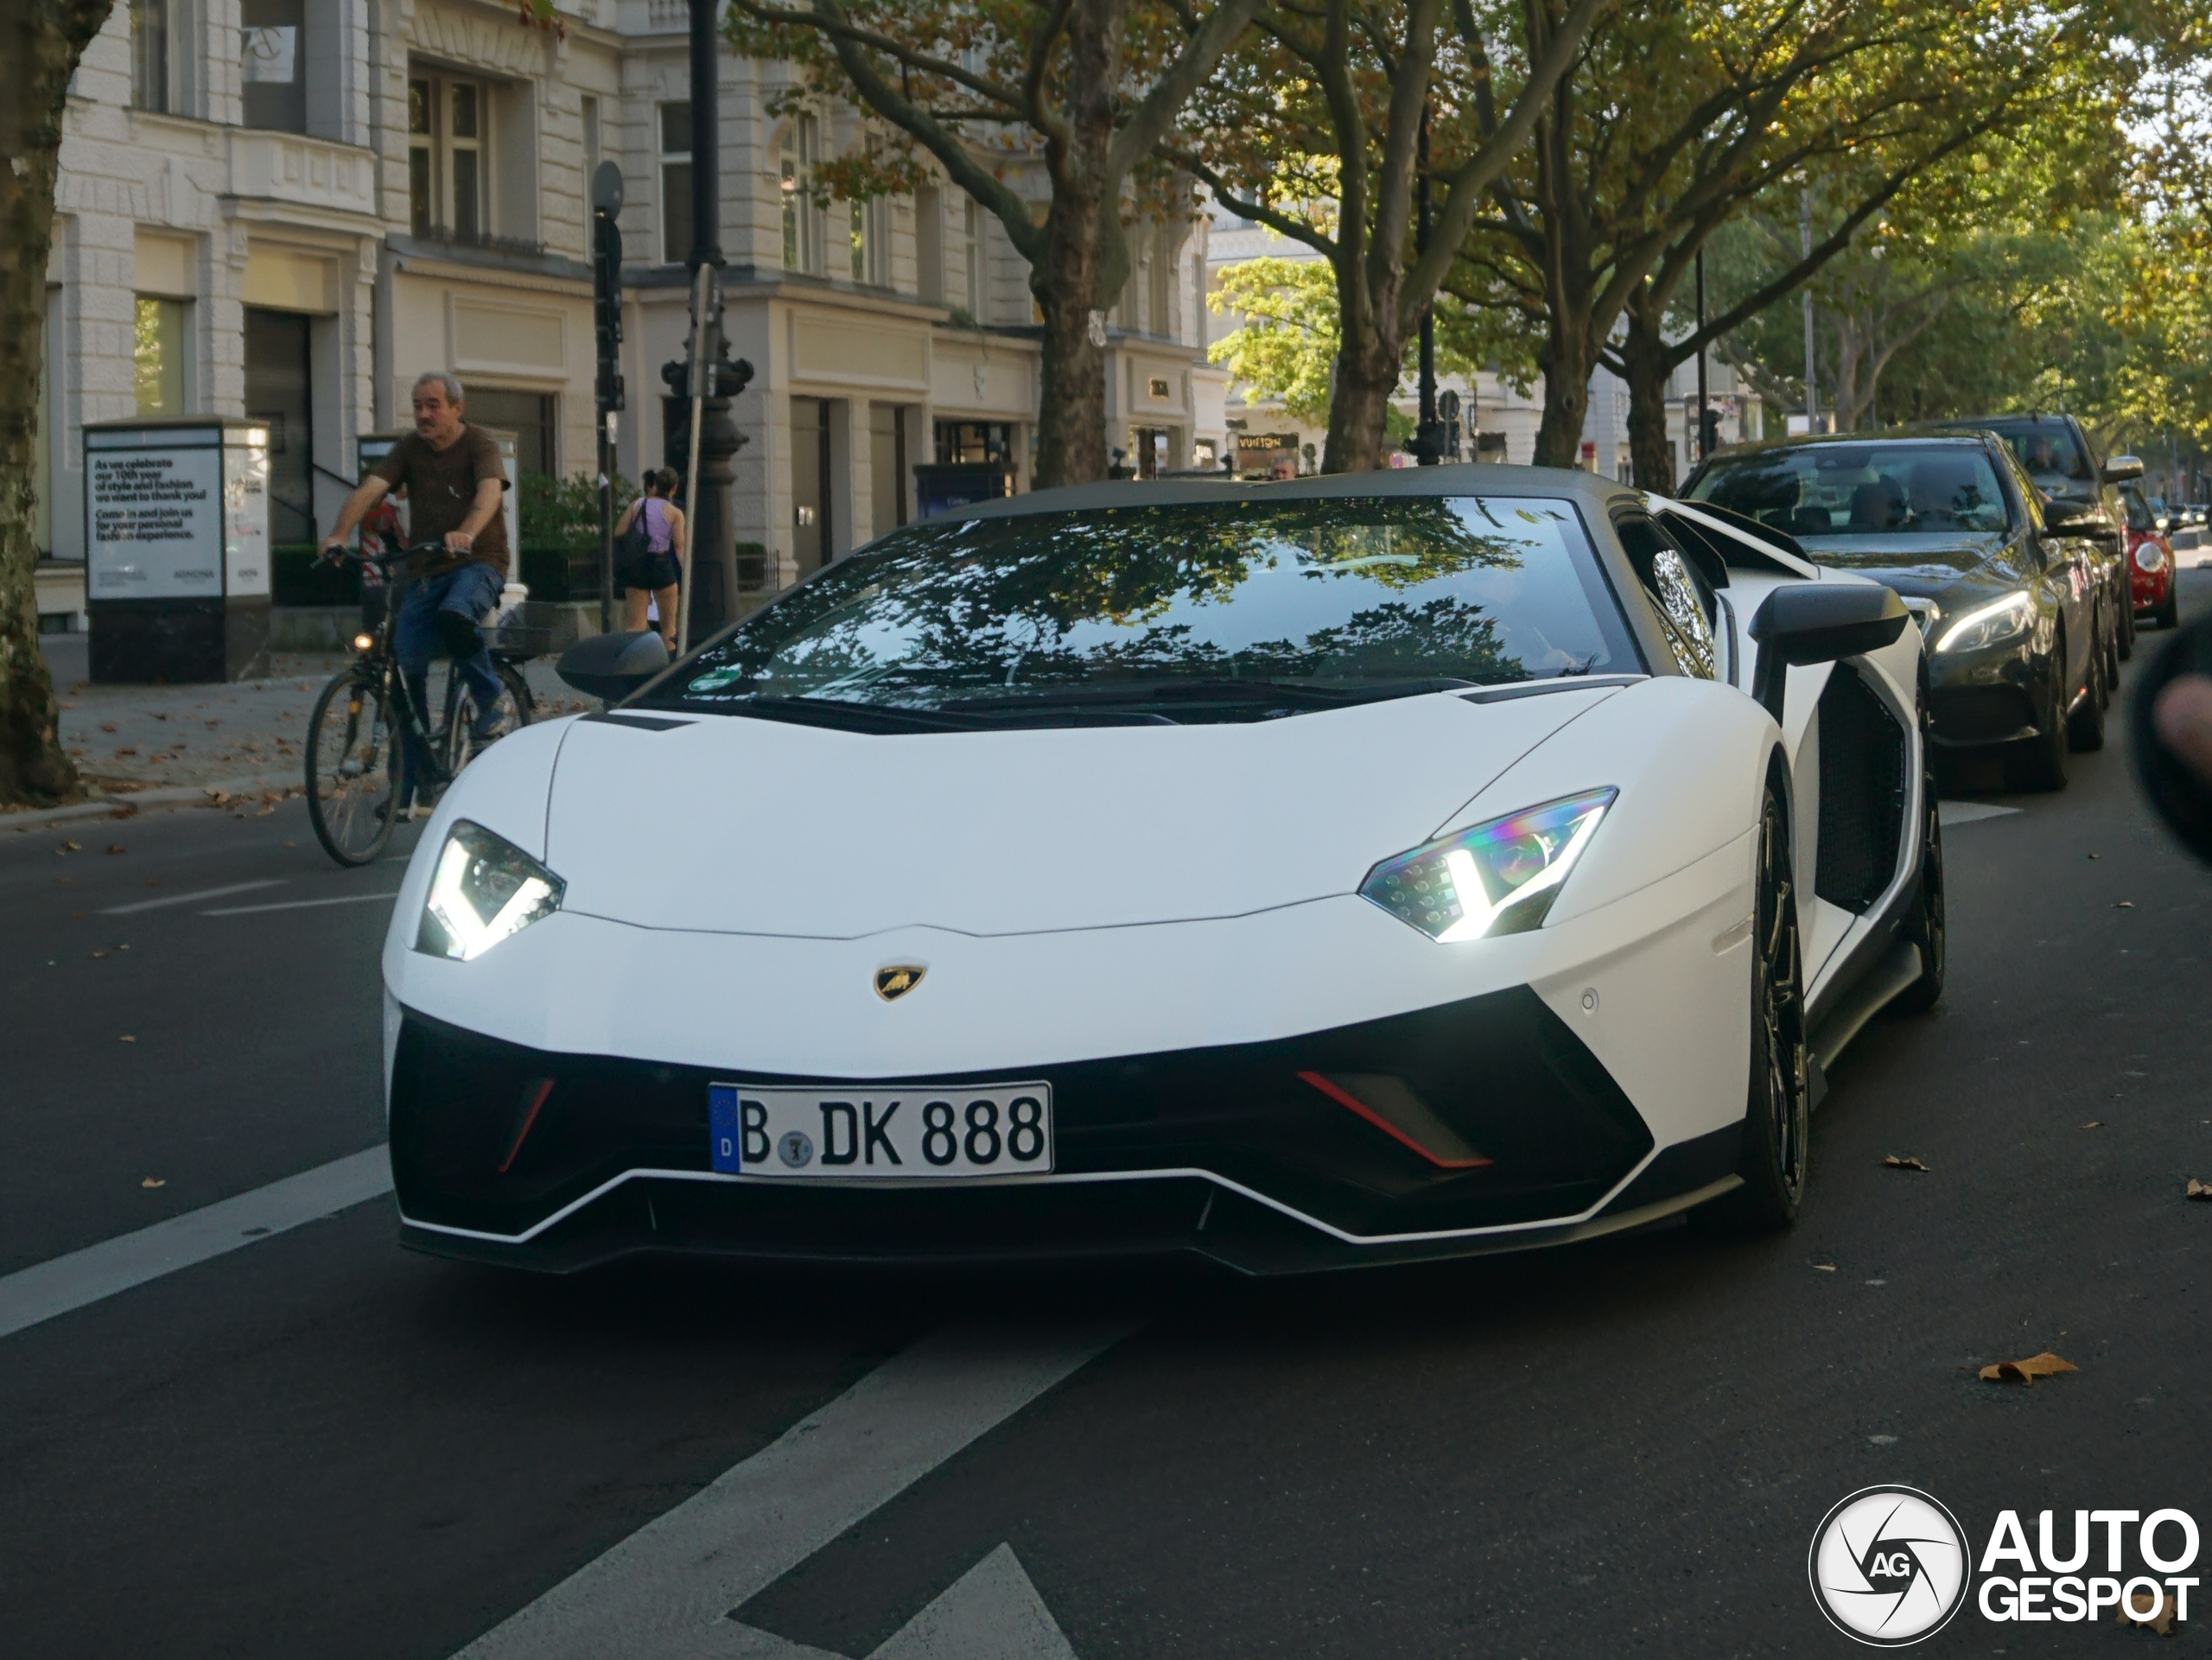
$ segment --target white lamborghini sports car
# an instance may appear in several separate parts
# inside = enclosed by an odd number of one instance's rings
[[[1944,963],[1941,847],[1923,739],[1921,637],[1889,588],[1814,566],[1778,531],[1569,472],[1479,465],[1271,483],[1125,483],[1032,494],[905,527],[833,563],[671,666],[647,636],[604,636],[572,650],[562,671],[609,708],[515,733],[473,765],[442,800],[408,870],[383,958],[391,1154],[407,1244],[553,1269],[648,1249],[791,1258],[916,1262],[1192,1250],[1253,1273],[1298,1270],[1563,1243],[1689,1211],[1744,1229],[1784,1226],[1798,1209],[1822,1068],[1885,1002],[1932,1003]]]

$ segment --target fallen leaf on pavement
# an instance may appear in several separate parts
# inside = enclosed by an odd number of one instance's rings
[[[65,840],[56,850],[59,855],[83,850],[80,844],[72,840]]]
[[[115,819],[126,819],[137,816],[139,810],[133,805],[124,803],[116,805],[110,816]]]
[[[107,733],[114,733],[119,728],[115,722],[103,722],[99,729]]]
[[[90,953],[91,957],[95,960],[105,959],[111,954],[105,951],[96,951]]]
[[[2115,1616],[2115,1623],[2130,1624],[2147,1627],[2163,1637],[2170,1635],[2176,1612],[2175,1598],[2162,1592],[2153,1598],[2138,1591],[2128,1597],[2126,1604]]]
[[[211,786],[205,790],[204,793],[214,805],[220,805],[226,804],[231,798],[230,792]]]
[[[2194,1179],[2190,1179],[2185,1192],[2185,1196],[2188,1199],[2201,1201],[2212,1201],[2212,1185],[2201,1182]]]
[[[2101,854],[2093,852],[2087,855],[2088,859],[2093,861],[2101,859]]]
[[[282,843],[283,847],[286,849],[296,849],[298,844],[296,841],[287,841]]]
[[[120,1035],[118,1040],[124,1043],[135,1044],[135,1036],[128,1034]]]
[[[2114,903],[2112,908],[2135,908],[2133,901],[2122,900]]]
[[[1815,1263],[1810,1266],[1816,1271],[1834,1273],[1837,1271],[1836,1264],[1829,1263]]]
[[[2077,1127],[2083,1130],[2088,1130],[2102,1127],[2103,1121],[2091,1121]]]
[[[2024,1359],[2005,1361],[1981,1368],[1978,1375],[1985,1382],[2030,1384],[2037,1378],[2076,1372],[2078,1368],[2052,1353],[2046,1352]]]
[[[111,843],[105,850],[108,855],[118,855],[125,854],[128,850],[124,843]]]
[[[142,1188],[149,1189],[157,1189],[166,1186],[165,1179],[160,1179],[149,1177],[142,1180]]]
[[[1925,1173],[1929,1168],[1917,1156],[1908,1156],[1887,1155],[1882,1162],[1888,1167]]]
[[[255,816],[269,816],[276,812],[276,807],[272,805],[263,806]]]

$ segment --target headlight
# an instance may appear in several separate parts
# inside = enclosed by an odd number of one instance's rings
[[[558,911],[564,889],[563,881],[507,841],[471,822],[456,821],[439,854],[418,930],[416,949],[429,954],[467,961],[474,958],[532,923]]]
[[[1610,787],[1583,793],[1478,825],[1380,862],[1368,874],[1358,892],[1389,913],[1440,942],[1450,943],[1529,931],[1539,926],[1618,792]]]
[[[1939,652],[1983,648],[2013,638],[2027,630],[2034,617],[2033,601],[2025,592],[2015,592],[1995,602],[1967,613],[1944,632],[1935,647]]]
[[[2137,547],[2134,555],[2134,563],[2145,573],[2155,573],[2164,566],[2164,555],[2156,542],[2146,540]]]
[[[353,642],[353,648],[359,652],[366,653],[375,644],[373,635],[363,631],[355,636]]]

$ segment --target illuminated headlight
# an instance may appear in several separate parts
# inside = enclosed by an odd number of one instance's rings
[[[1451,943],[1529,931],[1539,926],[1618,792],[1610,786],[1547,804],[1452,835],[1380,862],[1370,871],[1358,889],[1362,896],[1440,942]]]
[[[374,644],[373,636],[364,631],[355,636],[353,642],[353,647],[357,652],[365,653],[371,650]]]
[[[1995,602],[1967,613],[1952,624],[1937,640],[1936,650],[1941,652],[1976,650],[2010,639],[2025,632],[2034,619],[2033,602],[2025,592],[2015,592]]]
[[[2137,567],[2146,573],[2155,573],[2164,567],[2164,555],[2156,543],[2146,540],[2137,547],[2133,557]]]
[[[438,856],[419,927],[415,949],[435,956],[469,961],[559,908],[565,886],[560,879],[507,841],[468,821],[455,821]]]

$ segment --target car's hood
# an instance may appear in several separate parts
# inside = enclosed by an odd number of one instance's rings
[[[984,935],[1112,926],[1235,915],[1352,891],[1376,862],[1427,839],[1506,766],[1617,689],[1593,687],[1479,703],[1444,693],[1256,722],[874,735],[752,717],[710,716],[663,731],[594,719],[574,722],[562,744],[548,804],[547,863],[569,883],[563,908],[649,927],[849,938],[917,924]]]
[[[1907,537],[1873,533],[1859,536],[1818,538],[1806,544],[1811,557],[1822,566],[1850,571],[1888,584],[1896,579],[1948,584],[1994,562],[2002,563],[2006,546],[2005,537],[1996,534]],[[2013,580],[2008,567],[2004,580]]]

